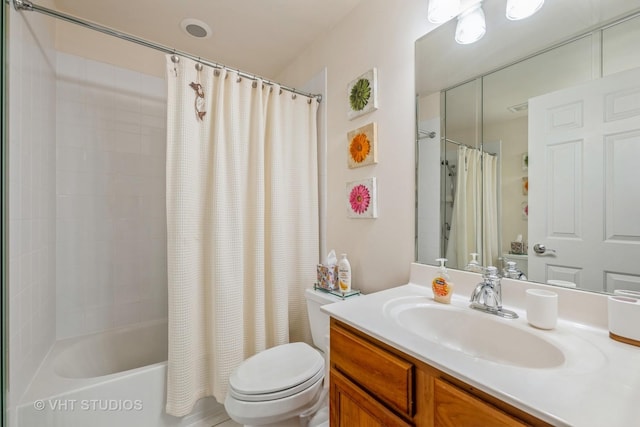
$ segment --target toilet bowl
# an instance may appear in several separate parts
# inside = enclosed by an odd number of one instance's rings
[[[261,352],[244,361],[234,370],[229,379],[229,389],[224,404],[226,410],[231,419],[246,426],[300,426],[300,418],[310,419],[309,426],[328,426],[328,412],[326,408],[327,385],[324,381],[327,352],[326,336],[329,329],[329,317],[319,310],[322,305],[342,301],[341,298],[320,290],[307,290],[305,294],[313,340],[316,348],[301,342],[280,345]]]

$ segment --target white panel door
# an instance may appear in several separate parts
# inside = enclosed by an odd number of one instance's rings
[[[570,281],[585,289],[610,292],[621,287],[640,290],[640,68],[638,68],[529,100],[529,279],[540,282],[552,279]],[[544,245],[548,250],[542,256],[533,250],[535,244]]]

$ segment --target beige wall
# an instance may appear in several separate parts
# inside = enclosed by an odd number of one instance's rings
[[[423,0],[408,0],[401,2],[391,2],[387,0],[369,0],[361,3],[341,23],[315,42],[276,79],[292,86],[300,86],[323,67],[327,66],[328,92],[325,101],[328,111],[327,122],[328,160],[328,213],[327,246],[338,253],[347,252],[352,266],[353,286],[368,293],[408,282],[410,264],[414,259],[415,211],[415,118],[414,41],[433,27],[427,20],[427,2]],[[350,121],[347,117],[347,83],[373,67],[378,67],[378,110]],[[372,121],[377,122],[379,148],[377,165],[354,169],[347,167],[347,132]],[[378,219],[347,219],[345,183],[375,176],[378,186]]]
[[[527,152],[528,134],[528,119],[527,116],[495,124],[489,124],[484,127],[485,141],[502,141],[501,149],[501,179],[502,245],[503,252],[510,252],[510,242],[515,240],[517,235],[521,234],[524,240],[528,242],[528,221],[522,216],[522,204],[528,200],[528,196],[523,194],[522,183],[522,178],[528,176],[528,171],[522,170],[522,155]]]

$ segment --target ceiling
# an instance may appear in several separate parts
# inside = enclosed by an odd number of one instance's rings
[[[345,17],[361,0],[168,0],[55,0],[56,10],[87,20],[181,51],[270,79],[274,78],[314,40],[327,32]],[[209,25],[212,31],[212,37],[199,39],[186,34],[179,25],[184,18],[195,18]]]
[[[470,79],[489,73],[515,61],[595,28],[638,9],[640,5],[640,0],[576,0],[546,1],[542,9],[531,18],[521,21],[508,21],[504,15],[504,1],[494,0],[484,0],[483,6],[486,17],[487,34],[480,41],[469,45],[459,45],[454,40],[456,21],[451,21],[424,36],[416,42],[416,90],[419,96],[428,95],[447,88],[456,87],[447,98],[447,112],[456,112],[448,117],[448,124],[453,121],[452,128],[464,128],[475,121],[476,104],[468,101],[475,99],[480,90],[475,83],[470,82],[463,86],[455,86]],[[527,116],[527,111],[511,112],[507,108],[525,103],[531,97],[567,86],[567,82],[587,81],[593,78],[591,73],[592,61],[591,40],[584,39],[573,43],[570,47],[555,50],[508,68],[491,73],[483,80],[483,123],[499,122]]]
[[[640,0],[547,0],[540,11],[528,19],[517,21],[509,21],[504,14],[505,0],[483,0],[483,7],[486,18],[486,34],[480,41],[467,45],[457,44],[454,39],[456,24],[456,19],[449,21],[423,37],[416,42],[416,69],[421,72],[416,77],[416,91],[421,97],[455,85],[503,66],[574,36],[640,8]]]

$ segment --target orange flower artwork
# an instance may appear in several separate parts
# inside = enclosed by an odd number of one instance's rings
[[[367,157],[371,150],[371,145],[365,133],[358,133],[351,141],[349,149],[351,157],[355,163],[359,163],[363,162]]]
[[[347,133],[348,143],[348,164],[350,168],[354,168],[377,163],[377,145],[376,141],[377,137],[377,132],[376,123],[371,123]]]

